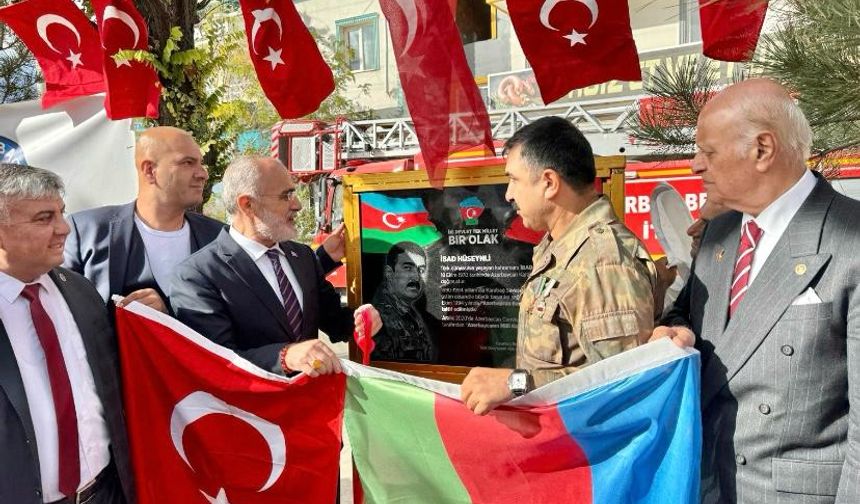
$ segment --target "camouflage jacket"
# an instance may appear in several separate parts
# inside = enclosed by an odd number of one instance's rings
[[[653,328],[655,316],[654,289],[656,285],[656,269],[643,245],[616,217],[608,200],[602,196],[576,217],[562,236],[554,242],[548,235],[534,248],[533,269],[522,289],[519,314],[516,367],[531,371],[536,386],[541,386],[607,357],[637,346],[648,339]]]

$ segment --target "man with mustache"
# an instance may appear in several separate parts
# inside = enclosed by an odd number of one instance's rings
[[[339,295],[325,277],[318,258],[308,246],[292,241],[296,236],[295,217],[302,206],[297,198],[293,177],[279,161],[266,157],[245,157],[234,160],[224,173],[222,195],[231,223],[212,243],[198,251],[178,266],[171,285],[170,302],[177,318],[213,341],[235,351],[263,369],[281,374],[303,371],[312,377],[342,371],[338,359],[332,349],[317,338],[320,329],[334,341],[347,341],[355,329],[363,332],[360,310],[370,310],[374,334],[381,326],[379,313],[368,304],[355,311],[341,307]]]
[[[437,356],[437,350],[426,324],[416,305],[424,294],[426,279],[426,254],[422,247],[410,242],[402,242],[392,246],[387,255],[384,270],[385,279],[374,296],[371,304],[379,310],[383,325],[382,329],[375,338],[376,347],[373,353],[374,359],[434,363]]]

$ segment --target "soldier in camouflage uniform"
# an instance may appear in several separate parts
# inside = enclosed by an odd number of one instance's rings
[[[373,352],[374,359],[431,363],[436,361],[437,350],[427,326],[416,304],[425,291],[426,259],[424,250],[419,246],[410,242],[402,242],[392,246],[386,257],[385,280],[380,286],[370,303],[379,311],[383,326],[379,333],[373,338],[377,346]]]
[[[646,342],[653,328],[655,316],[654,290],[656,286],[656,270],[644,246],[616,217],[608,200],[597,193],[594,184],[596,173],[591,147],[581,133],[566,120],[552,117],[539,120],[519,130],[505,145],[509,182],[506,198],[514,204],[525,225],[548,233],[534,251],[533,269],[522,289],[518,332],[516,370],[473,368],[461,386],[463,402],[476,414],[485,414],[503,402],[578,370],[588,365]]]

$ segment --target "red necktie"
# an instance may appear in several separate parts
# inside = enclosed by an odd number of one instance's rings
[[[51,390],[54,403],[58,430],[59,454],[59,490],[63,495],[70,496],[75,494],[80,482],[80,467],[78,430],[75,406],[70,381],[55,327],[42,305],[39,295],[40,284],[29,284],[24,287],[21,295],[29,301],[31,316],[39,339],[44,351]]]
[[[730,296],[729,317],[733,315],[744,296],[748,288],[751,274],[751,267],[756,246],[763,234],[763,230],[756,224],[754,220],[749,220],[742,228],[742,234],[738,249],[737,259],[734,271]]]

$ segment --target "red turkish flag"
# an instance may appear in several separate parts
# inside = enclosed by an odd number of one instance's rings
[[[486,154],[494,153],[490,123],[486,109],[466,60],[459,32],[447,0],[380,0],[380,5],[388,22],[402,87],[430,181],[439,186],[443,180],[449,153],[479,146],[486,146]]]
[[[104,75],[107,88],[105,106],[108,117],[114,120],[137,117],[157,118],[159,114],[159,102],[161,85],[154,69],[145,63],[136,61],[117,62],[114,58],[119,50],[146,50],[148,46],[148,28],[142,16],[130,0],[92,0],[103,48]]]
[[[580,0],[566,2],[562,0],[517,0],[507,4],[512,23],[525,55],[532,66],[544,103],[548,104],[562,97],[572,90],[612,80],[638,81],[642,79],[637,50],[632,35],[627,0]]]
[[[765,17],[768,5],[768,0],[699,0],[699,11],[704,55],[714,59],[725,61],[749,61],[752,57],[756,47]]]
[[[46,108],[71,98],[99,93],[105,91],[102,69],[102,58],[98,34],[95,28],[71,0],[26,0],[0,9],[0,21],[8,25],[34,55],[43,73],[46,89],[42,99],[42,107]]]
[[[250,55],[259,81],[264,92],[282,118],[289,119],[302,117],[317,110],[322,102],[334,89],[334,82],[331,70],[323,58],[312,36],[303,23],[291,0],[239,0],[245,23]]]
[[[310,379],[303,375],[290,379],[264,371],[229,350],[217,345],[168,316],[135,302],[128,307],[116,309],[124,398],[133,467],[140,504],[278,503],[332,503],[336,497],[346,376],[339,374]]]

